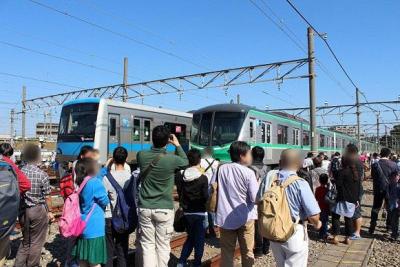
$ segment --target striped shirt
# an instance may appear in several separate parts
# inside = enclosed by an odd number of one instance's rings
[[[28,164],[21,168],[22,170],[29,179],[31,183],[31,189],[24,194],[23,200],[26,207],[33,207],[42,204],[46,204],[46,196],[50,194],[50,187],[49,176],[37,166],[32,164]]]

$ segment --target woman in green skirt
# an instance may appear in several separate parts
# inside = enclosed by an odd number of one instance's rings
[[[75,181],[78,186],[86,179],[89,179],[80,194],[80,207],[82,215],[82,219],[85,220],[88,218],[86,227],[81,237],[77,239],[76,243],[71,254],[79,261],[79,267],[86,266],[96,267],[107,262],[107,256],[105,236],[105,221],[104,212],[106,207],[109,203],[109,199],[105,189],[101,180],[95,177],[98,172],[97,162],[89,158],[79,159],[75,167],[76,181]]]

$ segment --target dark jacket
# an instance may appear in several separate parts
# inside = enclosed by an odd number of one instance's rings
[[[388,193],[389,185],[389,184],[393,178],[397,176],[398,172],[397,166],[393,161],[386,159],[380,159],[378,162],[373,164],[371,170],[371,174],[373,181],[373,190],[374,194],[381,193]],[[378,165],[379,163],[380,168],[383,172],[380,172]]]
[[[176,184],[181,206],[185,213],[199,213],[206,212],[206,203],[208,199],[208,180],[207,176],[202,173],[197,167],[190,167],[183,171],[179,172],[176,176]]]
[[[349,166],[340,170],[339,171],[335,182],[337,190],[337,201],[345,201],[356,204],[360,200],[362,193],[362,176],[363,174],[358,167],[357,170],[358,177],[354,177],[352,169]]]

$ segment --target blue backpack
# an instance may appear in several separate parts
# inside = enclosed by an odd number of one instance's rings
[[[137,187],[137,180],[132,177],[129,181],[128,185],[123,188],[121,187],[109,171],[108,171],[106,176],[113,187],[116,191],[117,195],[116,203],[114,207],[112,207],[112,220],[111,220],[113,228],[117,233],[132,233],[136,229],[138,222],[137,207],[136,203]]]

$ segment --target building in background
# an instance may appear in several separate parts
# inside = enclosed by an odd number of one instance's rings
[[[330,130],[343,133],[350,136],[354,138],[357,138],[357,127],[355,126],[334,126],[329,128],[329,130]],[[364,135],[361,131],[360,136],[362,139],[364,136]]]
[[[54,123],[46,123],[40,122],[36,124],[36,138],[37,138],[42,141],[53,141],[57,140],[58,130],[58,124]]]

